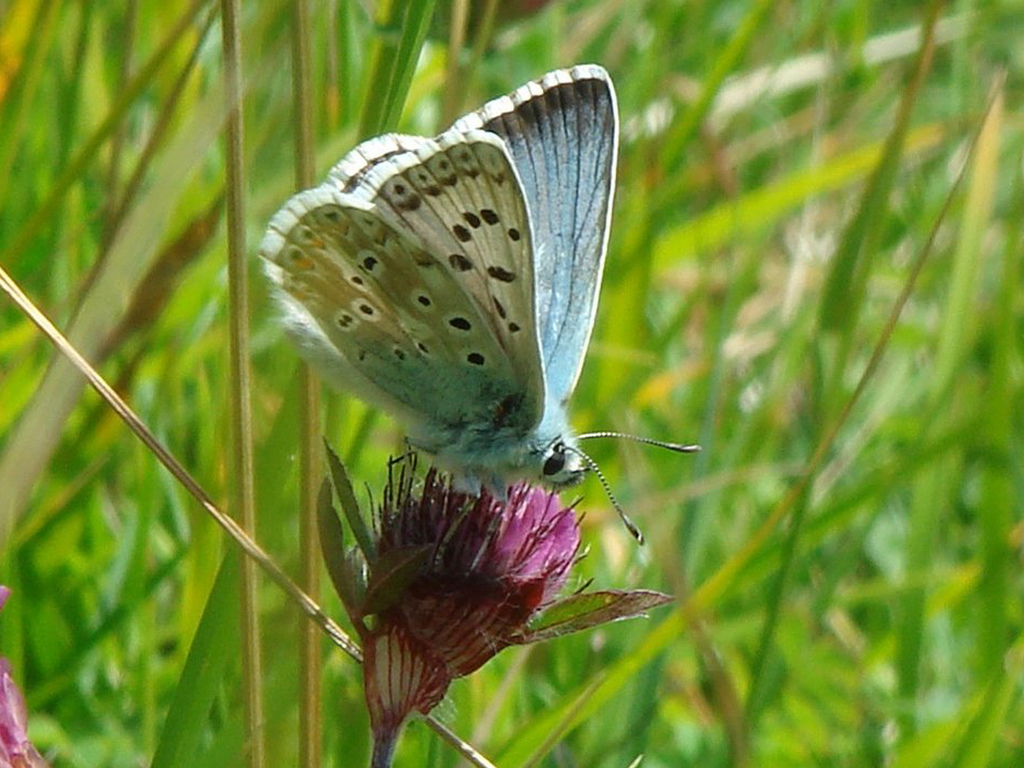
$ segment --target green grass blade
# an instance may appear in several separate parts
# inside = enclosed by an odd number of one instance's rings
[[[1015,513],[1015,448],[1014,411],[1019,401],[1015,395],[1013,370],[1020,368],[1019,339],[1012,324],[1005,320],[1014,316],[1014,307],[1021,279],[1021,264],[1019,256],[1024,250],[1024,230],[1020,217],[1013,219],[1008,232],[1003,257],[1003,272],[994,304],[987,318],[992,350],[990,377],[985,393],[985,407],[981,413],[983,447],[987,454],[980,502],[978,507],[981,538],[982,579],[979,591],[980,609],[977,615],[975,665],[979,675],[988,677],[999,674],[1011,631],[1011,620],[1015,607],[1012,576],[1015,568],[1016,556],[1012,542]],[[1017,210],[1024,210],[1024,191],[1018,179],[1013,206]]]
[[[377,16],[380,32],[374,46],[369,74],[367,78],[359,132],[361,139],[373,136],[396,126],[434,8],[434,0],[413,0],[407,3],[394,0],[378,3]]]
[[[714,62],[702,86],[699,96],[694,104],[689,107],[683,117],[665,139],[665,147],[661,156],[667,167],[678,167],[685,151],[709,112],[716,95],[727,77],[734,71],[738,63],[764,28],[763,21],[766,14],[778,5],[770,0],[757,0]]]
[[[930,409],[947,400],[956,387],[955,379],[962,360],[971,352],[975,327],[970,319],[976,315],[978,279],[982,261],[982,237],[992,210],[994,188],[993,181],[998,161],[999,138],[1002,124],[1002,98],[996,93],[979,132],[971,162],[971,177],[952,266],[950,285],[942,320],[943,333],[938,336],[934,373],[926,397]],[[905,554],[907,572],[912,575],[927,573],[931,566],[947,503],[962,472],[964,457],[960,451],[928,467],[915,480]],[[905,715],[901,720],[905,734],[913,734],[917,726],[915,703],[919,694],[921,656],[926,637],[925,590],[917,586],[908,590],[902,603],[898,639],[897,667],[900,692],[906,703]],[[922,434],[941,428],[949,418],[949,405],[937,417],[921,424]]]
[[[151,768],[171,768],[193,764],[203,739],[204,726],[215,698],[222,687],[226,671],[238,656],[237,639],[240,630],[239,619],[239,554],[231,553],[223,560],[189,651],[151,763]]]
[[[867,277],[878,243],[882,218],[903,153],[912,111],[931,66],[935,43],[934,33],[944,2],[933,0],[922,25],[922,44],[909,86],[903,91],[900,110],[882,153],[865,187],[859,204],[841,239],[839,248],[834,257],[820,303],[820,324],[823,329],[836,331],[847,337],[856,323]],[[832,375],[841,378],[844,357],[840,356],[840,366]]]

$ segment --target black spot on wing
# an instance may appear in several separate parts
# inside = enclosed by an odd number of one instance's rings
[[[449,256],[449,262],[452,268],[458,271],[463,272],[469,271],[473,269],[473,264],[471,260],[464,255],[459,253],[454,253]]]
[[[490,266],[487,270],[489,276],[501,282],[510,283],[515,280],[515,274],[512,272],[499,266]]]

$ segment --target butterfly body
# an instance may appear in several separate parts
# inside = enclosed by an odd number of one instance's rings
[[[540,480],[557,487],[580,481],[584,470],[567,421],[566,406],[580,372],[592,329],[603,265],[614,183],[617,120],[614,92],[606,71],[594,65],[556,71],[468,114],[435,139],[391,134],[361,143],[332,170],[324,184],[294,196],[272,220],[259,250],[283,305],[286,327],[302,353],[328,380],[390,413],[404,426],[411,444],[434,455],[469,491],[484,486],[499,492],[517,479]]]

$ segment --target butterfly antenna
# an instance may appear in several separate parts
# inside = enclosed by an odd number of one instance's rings
[[[683,444],[665,441],[624,433],[608,431],[586,433],[576,436],[578,440],[596,438],[617,438],[631,440],[637,442],[667,449],[675,452],[684,453],[692,453],[701,451],[701,446],[694,444]]]
[[[565,445],[565,449],[579,456],[590,470],[594,472],[601,484],[606,494],[626,528],[641,546],[644,542],[644,538],[640,530],[623,509],[612,492],[610,484],[596,462],[583,451],[573,446]]]

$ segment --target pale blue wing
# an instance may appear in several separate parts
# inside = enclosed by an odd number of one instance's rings
[[[563,405],[576,385],[592,331],[603,270],[612,205],[618,136],[618,119],[614,88],[606,71],[597,65],[583,65],[553,72],[489,103],[458,121],[452,128],[465,131],[479,127],[497,134],[505,141],[523,186],[533,229],[536,303],[541,347],[547,387],[552,400]]]

